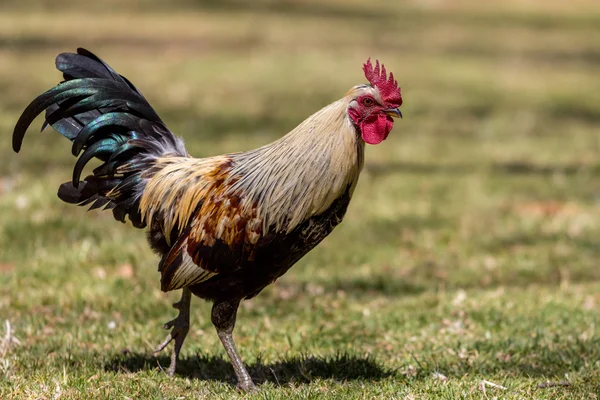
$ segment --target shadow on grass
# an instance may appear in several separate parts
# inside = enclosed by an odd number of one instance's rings
[[[428,164],[405,162],[373,163],[365,165],[365,170],[374,175],[385,175],[397,173],[428,174],[447,174],[455,175],[467,174],[487,167],[492,173],[502,175],[530,175],[551,176],[555,174],[571,175],[575,175],[581,172],[600,172],[600,165],[568,164],[570,165],[543,165],[526,162],[517,162],[494,163],[488,166],[484,166],[475,164],[452,164],[448,165],[440,164]]]
[[[433,282],[430,287],[410,280],[392,279],[387,275],[377,275],[369,277],[340,280],[335,280],[329,283],[323,285],[326,293],[334,293],[341,290],[353,297],[384,296],[402,297],[418,295],[436,285]]]
[[[557,243],[563,243],[577,249],[579,256],[586,255],[593,257],[600,257],[600,247],[595,239],[584,237],[573,237],[561,232],[539,232],[515,232],[510,235],[497,237],[489,240],[482,244],[482,250],[493,252],[501,252],[516,248],[543,246],[549,247]]]
[[[158,48],[191,52],[197,54],[213,51],[228,51],[238,55],[270,45],[264,40],[254,35],[248,35],[231,39],[215,38],[188,38],[184,37],[168,38],[158,38],[128,37],[124,35],[114,37],[74,38],[65,38],[41,36],[17,37],[0,35],[0,49],[7,49],[19,53],[36,51],[60,49],[74,49],[82,46],[97,52],[106,48],[131,48],[137,51],[154,51]],[[473,57],[487,59],[501,59],[512,56],[514,52],[507,50],[489,49],[471,45],[450,46],[446,48],[429,48],[408,43],[385,42],[381,41],[368,44],[375,50],[393,50],[400,52],[429,55],[434,54],[458,57]],[[555,63],[576,62],[594,65],[600,61],[600,52],[591,50],[578,52],[554,50],[538,50],[518,55],[530,62],[551,62]],[[567,104],[560,107],[551,105],[547,110],[556,117],[575,118],[592,122],[599,122],[600,114],[595,109],[576,105]],[[322,48],[353,48],[354,43],[350,41],[326,41],[321,43]],[[476,116],[482,114],[482,110],[488,107],[475,107],[471,114]]]
[[[289,358],[282,361],[271,363],[264,363],[260,358],[255,362],[248,365],[248,371],[257,385],[268,381],[281,386],[291,382],[310,383],[314,378],[331,379],[342,381],[351,380],[362,380],[377,381],[394,375],[393,371],[388,369],[372,357],[341,353],[336,355],[325,357],[306,356]],[[176,375],[195,379],[220,381],[235,384],[235,375],[229,360],[217,356],[197,354],[193,356],[180,358]],[[105,365],[105,370],[110,371],[127,373],[164,368],[168,367],[170,360],[166,355],[157,357],[144,353],[133,353],[125,352],[111,358]]]
[[[255,1],[251,2],[235,0],[198,0],[192,1],[188,0],[188,3],[195,8],[208,11],[233,12],[239,13],[250,12],[280,16],[315,17],[346,20],[371,21],[388,21],[399,18],[385,9],[352,8],[347,5],[332,5],[324,3],[313,2],[304,4],[300,2],[262,1]]]
[[[300,384],[307,384],[316,379],[331,379],[342,382],[354,380],[376,382],[392,377],[402,380],[428,380],[438,372],[452,378],[475,376],[484,378],[489,375],[501,375],[529,377],[544,382],[581,368],[597,355],[595,351],[589,357],[585,356],[590,344],[573,344],[569,346],[550,349],[532,341],[526,349],[518,349],[513,357],[506,361],[497,360],[492,356],[480,362],[471,363],[468,359],[442,357],[438,358],[421,358],[417,353],[413,356],[417,368],[408,376],[397,370],[389,369],[375,359],[369,356],[364,357],[345,353],[323,358],[310,356],[292,357],[275,363],[265,363],[259,359],[248,366],[248,370],[255,383],[259,385],[268,382],[281,386],[291,383]],[[232,366],[228,359],[212,355],[196,354],[179,360],[176,376],[207,381],[216,381],[235,385],[236,379]],[[120,373],[131,373],[167,369],[170,359],[166,355],[155,357],[146,353],[125,353],[113,355],[104,365],[105,371]],[[491,355],[498,349],[488,349]]]
[[[238,54],[243,51],[250,51],[263,43],[256,37],[249,35],[231,40],[211,37],[210,41],[193,38],[180,37],[176,38],[151,38],[118,36],[114,37],[98,37],[81,39],[76,37],[68,38],[45,36],[31,36],[27,37],[0,35],[0,49],[7,49],[17,52],[25,52],[62,49],[73,51],[78,47],[82,46],[97,52],[97,48],[111,47],[116,48],[132,48],[149,51],[159,48],[164,49],[173,49],[188,50],[199,53],[216,49],[232,51]]]

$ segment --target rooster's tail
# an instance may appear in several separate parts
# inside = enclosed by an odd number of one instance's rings
[[[16,125],[13,135],[13,150],[19,151],[27,128],[40,113],[45,110],[45,121],[42,129],[48,125],[73,142],[72,152],[75,157],[80,154],[73,171],[72,181],[61,184],[57,195],[65,202],[82,205],[92,204],[90,209],[102,207],[113,210],[114,217],[123,222],[127,214],[135,227],[144,227],[139,208],[139,200],[147,181],[154,173],[152,166],[157,158],[165,156],[187,156],[182,140],[171,133],[144,97],[130,82],[93,54],[84,49],[78,49],[77,54],[69,53],[60,54],[56,60],[56,67],[63,73],[64,81],[38,97],[26,108]],[[81,181],[80,176],[85,165],[94,157],[104,162]]]

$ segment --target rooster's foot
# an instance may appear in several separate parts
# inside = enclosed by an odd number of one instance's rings
[[[189,331],[190,321],[190,313],[191,293],[189,289],[184,288],[182,292],[182,296],[179,302],[173,304],[173,307],[179,310],[178,316],[164,325],[164,329],[172,329],[165,339],[154,351],[155,355],[160,352],[172,341],[174,341],[174,345],[171,357],[170,365],[166,371],[169,376],[173,376],[175,372],[179,354],[185,339]]]

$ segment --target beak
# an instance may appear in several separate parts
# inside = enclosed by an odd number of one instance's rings
[[[399,108],[391,108],[383,110],[384,113],[391,117],[402,118],[403,116]]]

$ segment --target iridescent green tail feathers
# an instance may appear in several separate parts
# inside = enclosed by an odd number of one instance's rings
[[[151,173],[154,160],[165,155],[187,157],[182,140],[171,133],[141,93],[126,79],[89,51],[79,48],[76,53],[62,53],[56,59],[56,67],[63,73],[64,81],[36,98],[25,110],[16,124],[13,135],[13,149],[18,153],[28,127],[39,114],[45,111],[45,120],[42,130],[48,125],[73,142],[72,153],[78,158],[73,171],[72,180],[61,185],[57,195],[65,202],[82,205],[92,204],[90,209],[102,207],[113,210],[114,217],[123,222],[127,214],[135,227],[143,227],[138,207],[145,184]],[[93,170],[92,174],[80,180],[83,169],[92,158],[100,159],[103,163]]]

